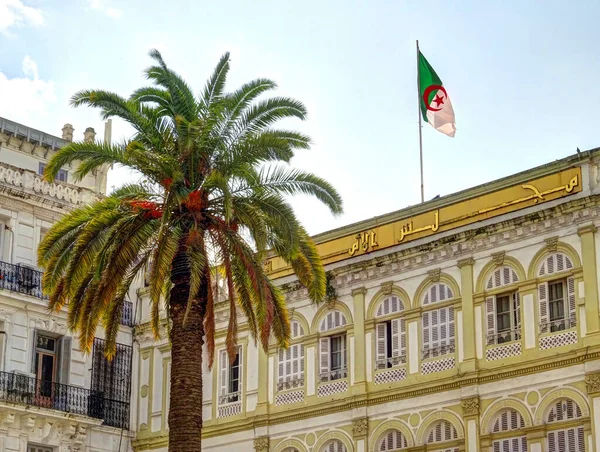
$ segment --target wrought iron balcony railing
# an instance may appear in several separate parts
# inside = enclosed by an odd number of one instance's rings
[[[455,351],[455,343],[450,343],[452,344],[437,346],[439,347],[427,348],[423,349],[422,354],[422,359],[427,359],[441,356],[454,353]]]
[[[492,334],[487,334],[487,345],[494,345],[506,343],[519,340],[521,339],[521,328],[516,328],[513,330],[508,330]]]
[[[298,388],[304,386],[304,378],[302,375],[301,377],[295,378],[294,379],[280,382],[278,382],[277,386],[277,390],[280,391]]]
[[[551,321],[545,322],[540,324],[540,334],[555,332],[557,332],[573,328],[578,324],[575,317],[567,318]]]
[[[5,289],[46,300],[49,298],[42,291],[42,279],[43,273],[32,268],[21,265],[15,265],[0,261],[0,289]],[[134,326],[133,315],[133,303],[129,301],[124,301],[121,324],[130,327]]]
[[[406,355],[400,355],[393,357],[385,358],[376,360],[376,369],[378,370],[390,368],[401,365],[406,364]]]
[[[19,265],[15,265],[0,261],[0,288],[32,296],[43,299],[49,298],[42,293],[41,286],[42,272],[36,270],[31,268]]]
[[[106,400],[102,392],[94,391],[84,388],[40,380],[26,375],[8,372],[0,372],[0,400],[32,406],[53,409],[69,413],[103,419],[106,425],[122,428],[128,428],[129,420],[129,403]]]
[[[347,378],[348,376],[348,371],[346,367],[342,368],[320,373],[319,376],[319,381],[324,382]]]
[[[233,403],[237,403],[241,401],[241,391],[237,391],[239,392],[235,392],[224,395],[219,397],[219,405],[221,405]]]

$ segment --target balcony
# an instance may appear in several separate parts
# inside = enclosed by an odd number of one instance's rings
[[[0,288],[46,300],[50,297],[42,293],[42,284],[41,284],[43,273],[32,268],[20,265],[15,265],[0,261]],[[123,326],[134,327],[133,310],[133,303],[129,301],[124,301],[121,322]]]
[[[497,345],[506,343],[521,340],[521,328],[517,328],[513,330],[507,330],[500,332],[492,334],[488,334],[486,343],[489,347],[489,345]]]
[[[427,359],[434,358],[446,355],[455,353],[455,343],[450,343],[452,344],[443,345],[431,348],[427,348],[423,349],[422,354],[422,359]]]
[[[25,375],[7,372],[0,372],[0,400],[25,405],[57,410],[67,413],[91,417],[104,420],[105,425],[121,428],[129,428],[129,403],[106,400],[102,392],[89,390],[85,388],[44,381]]]
[[[31,268],[19,265],[15,265],[0,261],[0,288],[47,300],[49,297],[43,294],[41,288],[42,272],[36,270]]]
[[[397,356],[386,358],[376,360],[376,369],[379,370],[386,369],[406,364],[406,355],[405,354]]]
[[[323,383],[324,382],[337,380],[344,379],[348,377],[348,369],[345,367],[336,369],[325,372],[319,373],[319,382]]]
[[[540,334],[558,332],[576,327],[577,321],[575,317],[567,318],[551,321],[545,322],[540,324]]]

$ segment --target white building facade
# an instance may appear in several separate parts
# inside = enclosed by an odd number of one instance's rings
[[[0,117],[0,452],[129,451],[132,436],[130,400],[133,351],[133,307],[131,301],[126,303],[123,322],[118,337],[118,355],[110,364],[103,356],[102,332],[95,341],[92,354],[86,357],[80,352],[76,338],[71,337],[66,327],[66,313],[49,314],[46,299],[41,290],[41,274],[36,265],[36,250],[41,239],[52,223],[70,210],[95,200],[106,191],[106,170],[87,176],[83,181],[75,183],[72,175],[73,167],[63,168],[54,183],[45,182],[40,174],[55,151],[73,139],[73,127],[65,124],[62,139]],[[94,140],[94,129],[88,128],[84,134],[85,140]]]

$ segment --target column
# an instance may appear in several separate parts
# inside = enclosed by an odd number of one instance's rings
[[[268,361],[268,356],[261,344],[258,344],[258,389],[257,398],[256,415],[268,413],[268,401],[269,379],[270,379]]]
[[[354,363],[354,383],[352,390],[353,394],[366,392],[365,351],[365,297],[367,290],[363,287],[352,290],[354,314],[354,320],[353,324],[354,330],[354,355],[350,357]]]
[[[475,331],[474,312],[473,289],[473,272],[474,258],[468,258],[458,261],[458,265],[461,275],[462,316],[462,331],[457,331],[458,334],[462,336],[463,362],[459,364],[461,371],[475,371],[476,367],[475,348]]]
[[[367,452],[368,421],[368,417],[360,417],[352,420],[352,429],[355,451],[358,452]]]
[[[461,400],[461,405],[463,412],[463,418],[466,429],[465,440],[465,448],[466,452],[479,452],[479,398],[476,396]]]
[[[586,322],[586,336],[584,339],[584,346],[597,344],[597,337],[594,336],[600,332],[599,323],[599,306],[596,255],[595,235],[597,228],[592,224],[579,228],[578,233],[581,241],[582,255],[582,261],[584,284],[585,312]]]
[[[594,448],[596,451],[600,451],[600,372],[591,374],[587,374],[585,379],[588,396],[589,404],[591,408],[590,417],[591,415],[591,432],[593,440]]]

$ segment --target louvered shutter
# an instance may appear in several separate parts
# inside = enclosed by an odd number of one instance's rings
[[[302,344],[299,345],[300,349],[300,377],[303,378],[304,376],[304,345]]]
[[[430,344],[432,348],[439,347],[439,321],[438,317],[439,317],[439,310],[435,310],[430,312],[431,330],[431,342]]]
[[[387,332],[386,323],[380,323],[376,325],[376,344],[377,348],[376,352],[377,360],[383,360],[386,358]],[[378,366],[381,368],[385,368],[387,366],[379,362]]]
[[[486,298],[486,316],[487,326],[488,344],[491,343],[490,340],[496,333],[496,326],[495,299],[494,295]]]
[[[427,349],[431,348],[431,342],[430,337],[431,331],[430,316],[430,312],[423,312],[422,325],[423,347],[423,349]]]
[[[544,282],[538,286],[538,295],[540,323],[544,324],[548,322],[548,283]]]
[[[342,349],[342,368],[347,368],[347,358],[346,341],[346,337],[344,334],[342,337],[341,335]]]
[[[292,360],[291,379],[294,380],[298,378],[299,378],[299,344],[297,344],[290,347],[292,356]]]
[[[454,308],[449,306],[448,311],[448,337],[449,343],[450,345],[454,345],[455,341],[455,329]]]
[[[239,381],[238,388],[239,393],[242,394],[243,392],[244,381],[243,376],[243,370],[245,366],[243,359],[243,351],[242,346],[238,347],[238,357],[239,355],[238,361],[239,365],[238,376]],[[237,399],[241,401],[241,396],[240,399]]]
[[[406,335],[406,324],[405,319],[399,319],[397,320],[400,333],[400,341],[399,356],[406,356],[406,348],[407,344]]]
[[[58,340],[58,356],[57,379],[58,383],[68,385],[70,381],[71,349],[72,351],[72,337],[64,336]]]
[[[328,374],[330,367],[330,338],[320,338],[320,374]]]
[[[439,331],[440,329],[439,338],[439,345],[447,345],[449,334],[449,328],[448,330],[449,324],[448,311],[445,307],[439,310]]]
[[[279,384],[284,382],[285,372],[285,351],[281,348],[278,352],[278,380]]]
[[[400,356],[400,319],[395,319],[391,321],[391,326],[392,338],[391,342],[392,356],[396,357]]]
[[[513,295],[513,302],[514,300],[513,306],[515,317],[515,327],[518,333],[521,329],[521,315],[520,300],[520,296],[519,292],[515,292]]]
[[[575,281],[574,277],[570,277],[567,279],[567,283],[568,303],[569,317],[571,321],[571,327],[575,325],[576,319],[576,306],[575,285]]]
[[[227,395],[228,391],[228,360],[226,351],[221,351],[220,362],[220,371],[219,375],[220,381],[220,392],[221,396]]]

